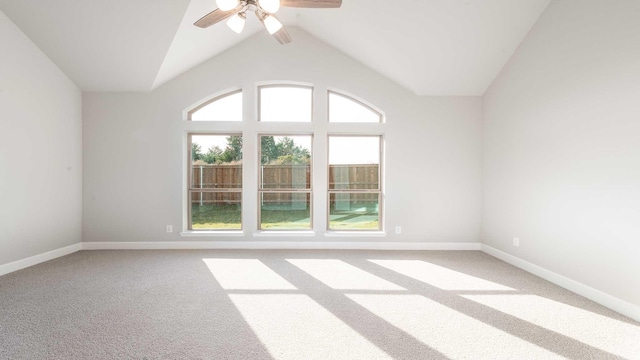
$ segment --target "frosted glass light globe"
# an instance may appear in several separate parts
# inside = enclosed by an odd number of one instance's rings
[[[272,13],[274,13],[278,11],[280,6],[280,1],[278,0],[259,0],[258,2],[259,6],[267,12]]]
[[[264,20],[264,24],[267,30],[271,35],[275,33],[282,28],[282,24],[279,20],[272,16],[267,16]]]
[[[226,23],[229,28],[235,32],[239,34],[241,33],[245,25],[246,16],[242,13],[238,13],[230,18]]]
[[[223,11],[228,11],[233,9],[237,7],[239,3],[239,0],[216,0],[216,3],[219,9]]]

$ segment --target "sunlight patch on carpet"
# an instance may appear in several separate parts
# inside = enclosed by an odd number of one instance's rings
[[[439,288],[445,290],[489,291],[515,291],[515,289],[496,283],[486,280],[423,261],[417,260],[367,260],[371,262],[419,281]]]
[[[257,259],[202,259],[205,263],[215,278],[225,290],[294,290],[297,288]]]
[[[309,297],[301,294],[273,295],[257,295],[231,294],[230,298],[254,332],[275,359],[303,359],[307,360],[316,359],[322,360],[331,359],[389,359],[389,356]]]
[[[564,359],[563,357],[531,343],[500,330],[434,301],[419,295],[355,295],[346,295],[354,301],[368,310],[416,338],[428,346],[440,352],[451,359]]]
[[[406,291],[406,289],[376,276],[338,259],[286,259],[286,260],[315,278],[333,289],[342,290],[391,290]]]
[[[468,299],[569,337],[604,351],[630,359],[640,359],[640,327],[621,321],[536,295],[463,295]]]

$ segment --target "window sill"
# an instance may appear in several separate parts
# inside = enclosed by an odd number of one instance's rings
[[[183,231],[178,234],[183,237],[241,237],[245,236],[245,232],[241,230],[235,230],[231,231]],[[294,230],[290,231],[259,231],[251,233],[253,237],[312,237],[316,236],[316,232],[309,230],[305,230],[299,231]],[[387,233],[383,231],[328,231],[323,234],[327,238],[348,237],[386,237]]]
[[[383,231],[329,231],[324,234],[325,237],[386,237],[387,233]]]
[[[244,236],[244,232],[241,230],[234,230],[232,231],[184,231],[180,232],[180,236],[185,237],[209,237],[222,236],[227,237],[231,236],[238,237]]]
[[[302,230],[304,231],[258,231],[251,234],[255,237],[312,237],[317,234],[313,231]]]

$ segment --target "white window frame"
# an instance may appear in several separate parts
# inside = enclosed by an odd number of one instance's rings
[[[384,224],[383,220],[384,210],[383,182],[384,174],[384,134],[358,133],[350,133],[328,134],[327,139],[327,193],[326,216],[326,231],[331,232],[378,232],[384,230]],[[330,175],[331,164],[329,162],[330,143],[329,139],[333,137],[377,137],[379,142],[379,146],[378,183],[378,189],[331,189],[330,184],[331,180]],[[378,227],[375,229],[332,229],[330,219],[331,206],[330,205],[332,194],[341,194],[378,194]],[[378,124],[376,123],[362,123],[365,124]]]
[[[187,171],[182,174],[183,191],[182,236],[223,237],[244,237],[252,233],[254,237],[295,236],[303,237],[314,236],[319,233],[327,237],[369,237],[385,236],[385,150],[386,119],[383,111],[370,103],[348,92],[321,84],[286,80],[284,81],[248,81],[215,93],[184,109],[182,113],[183,168]],[[238,135],[243,137],[243,166],[241,195],[242,217],[241,222],[242,230],[192,230],[190,207],[190,185],[191,145],[188,140],[190,135]],[[260,144],[260,135],[285,136],[312,135],[312,156],[310,172],[311,186],[309,198],[310,204],[311,230],[279,230],[260,229],[260,181],[258,172],[261,165]],[[335,135],[354,136],[381,136],[379,179],[380,194],[378,231],[366,229],[354,230],[329,230],[329,189],[328,138]],[[260,121],[260,89],[265,87],[299,87],[311,89],[311,122],[292,122]],[[380,114],[382,119],[379,123],[329,122],[329,92],[349,99]],[[242,93],[242,121],[208,120],[189,120],[191,114],[217,100],[236,93]]]
[[[205,133],[197,132],[187,132],[187,148],[188,152],[187,171],[187,194],[186,198],[187,206],[187,231],[198,232],[217,232],[242,231],[244,227],[243,216],[244,211],[243,200],[243,186],[239,188],[193,188],[191,184],[195,183],[192,180],[193,173],[192,169],[193,165],[192,152],[192,136],[238,136],[243,137],[242,133],[235,132],[213,133],[209,132]],[[193,229],[192,218],[192,193],[240,193],[240,207],[241,211],[240,218],[240,229]],[[243,185],[244,181],[244,172],[243,170],[240,182]],[[243,145],[243,153],[244,151],[244,143]]]
[[[313,150],[314,138],[314,133],[259,133],[257,137],[257,148],[258,150],[257,165],[258,178],[257,191],[257,227],[259,231],[267,232],[280,231],[288,232],[293,231],[310,231],[314,229],[314,223],[313,219],[314,209],[313,182],[314,154]],[[263,136],[285,137],[288,136],[309,136],[311,140],[310,149],[310,156],[311,160],[309,166],[310,176],[309,189],[293,188],[284,188],[264,189],[262,186],[263,182],[262,161],[261,153],[262,151],[261,140]],[[262,222],[261,214],[262,208],[262,195],[266,193],[275,193],[308,194],[309,199],[310,219],[310,225],[309,229],[294,229],[296,228],[286,229],[281,228],[275,229],[262,229]]]

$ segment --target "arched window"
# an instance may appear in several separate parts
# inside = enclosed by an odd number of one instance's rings
[[[312,106],[313,88],[309,86],[293,85],[267,85],[259,87],[259,122],[312,122]]]
[[[199,123],[185,123],[188,167],[185,177],[184,229],[198,237],[218,230],[218,235],[227,236],[231,232],[278,232],[294,230],[295,235],[304,232],[383,231],[384,113],[366,101],[339,91],[324,89],[320,94],[312,84],[292,83],[260,83],[254,88],[222,92],[187,111],[187,120]],[[248,171],[258,182],[243,182],[244,171]],[[243,114],[243,97],[256,107],[244,106],[249,113]],[[317,193],[318,188],[325,190],[327,195]]]
[[[243,115],[242,90],[236,90],[216,97],[201,104],[188,112],[187,120],[192,121],[242,121]]]
[[[242,148],[243,138],[241,133],[188,133],[188,148],[191,154],[189,158],[188,183],[188,203],[187,212],[188,216],[187,229],[191,231],[214,230],[242,230]],[[220,121],[239,122],[243,120],[242,90],[238,89],[215,97],[191,109],[187,114],[187,121]]]
[[[336,123],[380,123],[383,119],[383,115],[368,105],[347,95],[332,91],[328,91],[329,111],[329,122]]]

